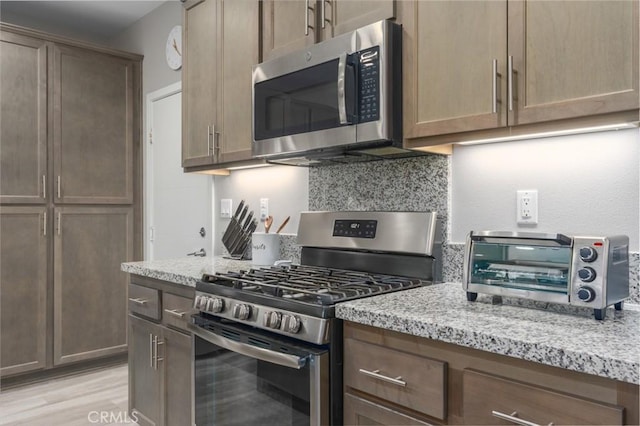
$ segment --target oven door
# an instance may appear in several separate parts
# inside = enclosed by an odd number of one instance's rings
[[[329,423],[329,358],[327,350],[309,345],[305,347],[267,333],[250,330],[244,327],[211,320],[202,325],[189,325],[194,335],[195,419],[196,426],[213,425],[229,426],[266,425],[320,425]]]

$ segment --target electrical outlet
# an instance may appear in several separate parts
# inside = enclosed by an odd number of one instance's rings
[[[536,225],[538,222],[538,190],[517,190],[517,215],[516,219],[518,224],[527,225]]]
[[[260,201],[260,221],[265,221],[266,219],[269,215],[269,199],[267,198],[261,198]]]
[[[223,218],[231,218],[232,212],[232,199],[221,199],[220,202],[220,217]]]

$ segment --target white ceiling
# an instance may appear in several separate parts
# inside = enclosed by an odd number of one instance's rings
[[[165,2],[160,0],[149,0],[145,1],[133,0],[92,1],[78,0],[56,1],[11,1],[1,0],[0,5],[0,21],[11,23],[59,35],[71,37],[94,42],[107,43],[138,20]]]

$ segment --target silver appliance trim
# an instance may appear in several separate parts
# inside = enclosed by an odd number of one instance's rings
[[[499,239],[507,239],[504,243],[509,244],[508,240],[520,240],[521,243],[536,241],[542,245],[554,244],[555,245],[572,245],[572,238],[562,234],[539,233],[529,232],[494,231],[472,231],[469,236],[470,236],[471,240],[480,240],[494,242],[499,242]]]
[[[306,247],[314,247],[404,253],[433,256],[436,244],[440,239],[437,216],[437,212],[376,212],[352,211],[348,212],[301,212],[296,244]],[[360,238],[337,236],[333,236],[331,232],[334,228],[335,220],[377,220],[377,228],[375,238]]]
[[[301,358],[294,355],[284,354],[244,343],[231,340],[208,331],[198,326],[192,324],[188,324],[189,330],[195,335],[211,343],[236,353],[260,360],[290,368],[300,369],[304,367],[306,363],[306,358]]]
[[[329,319],[325,319],[299,313],[230,298],[202,292],[197,292],[194,301],[194,308],[202,312],[221,318],[248,325],[274,333],[316,344],[324,344],[328,342],[330,323]],[[265,315],[272,312],[276,312],[282,315],[293,315],[300,320],[300,329],[297,333],[293,334],[278,328],[275,329],[264,325]],[[220,312],[211,312],[199,306],[201,298],[219,299],[224,303],[224,309]],[[245,320],[237,318],[233,315],[233,307],[236,305],[246,305],[250,307],[250,315]],[[262,286],[271,286],[267,283],[258,283]],[[305,291],[297,289],[294,291],[303,292]]]
[[[316,131],[278,137],[256,141],[252,140],[252,155],[257,158],[276,159],[301,156],[307,153],[320,153],[326,150],[334,151],[339,148],[350,149],[364,149],[368,142],[392,141],[394,136],[392,102],[394,89],[392,67],[393,32],[391,26],[397,24],[384,20],[366,26],[356,30],[307,47],[303,49],[259,64],[254,67],[252,75],[252,106],[255,105],[255,84],[260,82],[327,62],[333,60],[339,59],[341,55],[354,53],[361,50],[380,45],[380,91],[379,120]],[[255,116],[252,116],[252,134],[255,135]]]

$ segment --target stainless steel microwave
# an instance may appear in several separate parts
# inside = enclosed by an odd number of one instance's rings
[[[346,156],[378,156],[406,154],[402,147],[401,27],[397,24],[384,20],[255,66],[253,70],[253,132],[252,153],[254,157],[268,159],[290,159],[294,165],[297,158],[313,159]]]

